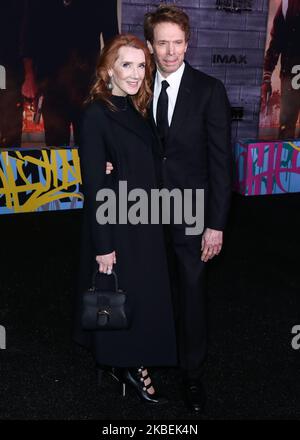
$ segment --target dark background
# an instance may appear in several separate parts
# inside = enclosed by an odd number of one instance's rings
[[[96,419],[100,420],[127,419],[161,419],[165,420],[198,419],[300,419],[299,388],[300,350],[291,349],[292,327],[300,324],[299,292],[300,284],[299,255],[300,239],[298,229],[300,223],[299,194],[273,196],[245,197],[235,194],[222,254],[210,263],[208,296],[210,340],[209,351],[204,379],[208,395],[207,411],[203,417],[188,414],[181,397],[180,377],[176,369],[157,368],[151,371],[156,384],[172,400],[168,407],[151,409],[142,404],[130,393],[123,400],[115,383],[107,376],[102,387],[98,387],[93,359],[84,349],[74,347],[71,340],[71,304],[77,273],[81,211],[10,215],[0,217],[1,238],[0,259],[1,268],[0,291],[1,298],[0,323],[7,328],[7,349],[0,351],[0,419]]]
[[[70,211],[9,215],[0,216],[1,239],[0,244],[0,325],[5,326],[7,334],[7,349],[0,352],[0,420],[97,419],[105,420],[122,419],[161,419],[174,421],[184,419],[300,419],[299,391],[300,351],[291,349],[292,327],[300,324],[299,292],[300,288],[299,250],[300,194],[287,194],[275,196],[246,197],[234,195],[233,202],[222,254],[210,263],[208,300],[209,312],[209,350],[204,380],[209,395],[205,416],[193,416],[188,413],[181,398],[180,377],[176,369],[157,368],[151,371],[160,390],[170,397],[171,402],[168,407],[152,409],[144,406],[130,393],[124,400],[109,377],[105,379],[102,388],[98,387],[93,359],[85,350],[74,346],[71,340],[72,295],[76,287],[82,211]],[[189,58],[193,65],[224,81],[232,105],[244,107],[244,120],[233,122],[233,138],[257,136],[260,91],[268,9],[268,0],[253,0],[253,13],[230,14],[215,10],[215,0],[182,0],[175,3],[185,7],[192,20],[192,38],[190,43]],[[142,18],[151,3],[159,3],[148,0],[123,0],[122,30],[142,35]],[[213,54],[246,55],[247,65],[211,65]]]

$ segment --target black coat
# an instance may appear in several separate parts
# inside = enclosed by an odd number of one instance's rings
[[[115,366],[162,365],[176,365],[175,334],[162,226],[149,224],[99,225],[96,220],[96,211],[99,205],[96,201],[96,193],[102,188],[117,189],[119,180],[127,181],[128,189],[141,188],[147,192],[156,187],[155,171],[152,148],[155,141],[152,131],[146,120],[137,112],[128,98],[112,97],[120,110],[113,112],[103,102],[95,102],[88,107],[84,118],[80,156],[85,200],[79,290],[76,307],[74,337],[76,341],[91,348],[98,363]],[[95,256],[109,253],[115,250],[117,255],[117,263],[114,267],[118,275],[120,287],[131,295],[135,306],[134,323],[129,331],[97,331],[89,332],[81,330],[80,321],[81,300],[80,292],[90,286],[91,275],[95,264]],[[114,163],[114,171],[109,177],[105,173],[107,159]],[[103,287],[108,281],[113,282],[113,278],[103,274],[99,277]]]
[[[205,209],[205,226],[217,230],[223,230],[225,226],[229,209],[231,196],[231,182],[233,165],[230,141],[230,107],[224,86],[220,81],[193,68],[186,63],[179,90],[166,144],[164,150],[161,145],[156,154],[157,169],[160,174],[160,185],[169,189],[176,188],[204,189]],[[152,107],[150,114],[154,130],[155,126]]]

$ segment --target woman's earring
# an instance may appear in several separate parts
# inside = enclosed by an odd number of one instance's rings
[[[109,82],[107,84],[107,89],[110,91],[112,91],[113,87],[112,81],[112,77],[110,77]]]

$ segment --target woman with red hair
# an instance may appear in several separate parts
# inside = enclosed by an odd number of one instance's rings
[[[118,206],[121,197],[118,193],[119,181],[126,181],[128,191],[137,188],[144,191],[150,198],[151,190],[157,188],[154,159],[153,155],[157,148],[157,140],[147,120],[147,108],[151,99],[152,63],[151,56],[145,44],[134,35],[118,35],[106,45],[100,57],[96,70],[96,76],[89,95],[83,123],[80,153],[84,198],[84,220],[81,258],[80,293],[90,287],[94,265],[103,274],[110,274],[113,269],[117,273],[120,286],[131,296],[131,301],[134,305],[134,318],[131,328],[127,330],[83,331],[80,324],[81,296],[78,296],[74,338],[78,343],[87,347],[92,351],[100,372],[107,371],[123,385],[123,394],[127,385],[133,388],[142,401],[152,404],[161,404],[167,401],[155,391],[146,367],[176,365],[176,352],[175,333],[162,226],[151,221],[134,224],[118,220],[113,224],[99,224],[96,218],[96,213],[100,203],[96,201],[96,193],[105,187],[115,191]],[[113,174],[106,174],[106,164],[109,160],[114,164]],[[102,286],[112,281],[112,277],[100,275]],[[128,209],[133,204],[128,201]]]

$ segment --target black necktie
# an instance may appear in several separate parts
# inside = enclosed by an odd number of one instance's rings
[[[158,132],[164,146],[165,146],[165,142],[167,138],[169,128],[168,119],[168,99],[167,88],[169,87],[169,83],[165,80],[164,79],[161,83],[161,91],[158,100],[157,104],[156,121]]]

